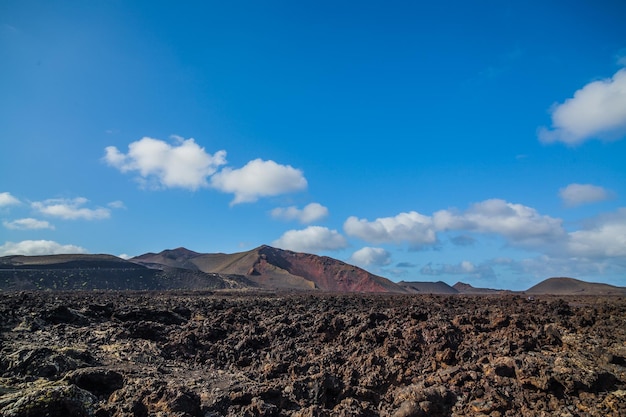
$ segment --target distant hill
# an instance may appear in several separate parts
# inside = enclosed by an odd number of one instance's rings
[[[574,295],[626,295],[626,287],[619,287],[607,284],[587,282],[572,278],[564,277],[549,278],[526,290],[525,293],[530,294]]]
[[[136,257],[130,261],[154,268],[161,264],[193,269],[208,273],[229,274],[242,275],[262,287],[272,289],[317,290],[333,292],[388,292],[401,293],[405,292],[401,287],[387,279],[370,273],[362,269],[329,257],[320,256],[279,249],[264,245],[250,251],[228,254],[221,253],[213,254],[196,254],[183,248],[176,249],[174,255],[171,250],[155,254],[147,254]]]
[[[478,295],[485,294],[483,295],[490,294],[498,294],[510,292],[511,291],[505,290],[494,289],[486,288],[474,287],[468,283],[458,282],[451,287],[455,289],[460,293],[463,294],[474,294]]]
[[[181,247],[173,250],[164,250],[158,253],[147,253],[131,259],[132,262],[146,266],[160,269],[164,266],[195,270],[200,270],[192,263],[189,260],[202,254]]]
[[[136,268],[133,264],[115,256],[106,254],[65,254],[63,255],[25,256],[19,255],[0,257],[0,269],[31,269],[40,267],[51,268],[76,268],[80,267],[91,268],[111,268],[115,269]]]
[[[409,293],[434,294],[457,294],[460,292],[446,283],[441,281],[435,282],[424,282],[418,281],[408,282],[402,281],[397,284]]]
[[[256,285],[243,277],[217,274],[209,274],[195,270],[163,266],[159,269],[153,269],[110,255],[68,254],[64,255],[30,256],[12,256],[0,257],[0,289],[9,290],[47,289],[58,290],[88,290],[99,289],[122,290],[158,290],[181,289],[216,289],[250,287]]]

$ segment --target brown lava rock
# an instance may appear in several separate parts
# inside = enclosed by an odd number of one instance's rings
[[[94,292],[0,292],[0,416],[48,415],[114,417],[179,416],[471,416],[626,416],[626,299],[617,297],[540,297],[532,302],[515,295],[473,296],[282,294],[174,292],[168,293]]]

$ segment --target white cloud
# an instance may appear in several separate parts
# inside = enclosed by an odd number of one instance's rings
[[[89,201],[85,198],[79,197],[72,199],[49,199],[42,202],[34,202],[31,204],[33,208],[46,215],[57,217],[68,220],[75,220],[79,219],[88,220],[92,220],[105,219],[110,217],[110,210],[102,207],[93,209],[81,207]]]
[[[347,242],[345,238],[335,230],[331,230],[327,228],[318,226],[310,226],[302,230],[291,230],[286,232],[278,239],[272,242],[272,246],[284,249],[300,252],[314,253],[319,251],[338,250],[347,247]]]
[[[296,206],[292,206],[283,208],[275,208],[270,212],[273,218],[287,220],[297,220],[302,223],[308,224],[321,219],[328,215],[328,208],[318,203],[310,203],[302,209],[298,209]]]
[[[175,187],[193,190],[208,186],[207,177],[215,173],[218,167],[226,163],[226,152],[222,150],[212,155],[206,152],[204,148],[200,147],[193,138],[187,139],[175,136],[176,143],[172,145],[162,140],[145,137],[140,140],[131,143],[127,154],[122,153],[114,146],[105,147],[106,153],[104,159],[106,163],[118,169],[123,173],[137,171],[139,175],[139,179],[143,184],[168,188]]]
[[[3,221],[3,225],[8,229],[21,230],[48,229],[54,229],[53,225],[46,221],[39,220],[32,218],[24,218],[11,221]]]
[[[7,242],[0,246],[0,256],[17,255],[25,255],[29,256],[57,254],[84,253],[87,253],[87,250],[79,246],[71,245],[63,245],[53,241],[45,240],[27,240],[15,243],[13,242]]]
[[[510,203],[500,199],[490,199],[472,205],[467,211],[460,213],[449,210],[442,210],[434,214],[434,223],[438,230],[463,230],[500,235],[507,239],[511,244],[524,246],[540,244],[556,240],[566,235],[562,227],[563,220],[540,214],[533,208],[519,204]]]
[[[393,217],[378,218],[371,222],[365,219],[360,219],[354,216],[349,217],[344,224],[344,231],[350,236],[357,237],[369,242],[376,243],[393,242],[395,243],[406,242],[416,245],[435,244],[437,240],[433,222],[431,217],[423,215],[414,211],[406,213],[401,213]]]
[[[280,195],[286,193],[304,190],[307,186],[307,181],[304,177],[302,171],[287,165],[281,165],[271,160],[267,161],[256,159],[249,162],[243,167],[239,169],[226,168],[211,177],[211,185],[221,191],[236,194],[230,205],[241,203],[257,201],[260,197]]]
[[[579,184],[573,183],[559,190],[559,195],[567,206],[577,206],[583,204],[607,200],[611,197],[611,193],[602,187],[589,184]]]
[[[126,208],[123,202],[118,200],[106,204],[111,208],[116,209],[124,209]]]
[[[344,230],[350,236],[357,237],[371,243],[391,242],[398,243],[407,242],[412,245],[433,245],[438,242],[437,231],[466,231],[500,235],[514,245],[529,246],[541,244],[564,237],[565,233],[562,227],[562,220],[539,214],[535,209],[519,204],[510,203],[499,199],[491,199],[474,204],[464,212],[453,210],[440,210],[432,216],[423,215],[414,211],[399,214],[394,217],[379,218],[374,221],[369,221],[352,216],[348,218],[344,224]]]
[[[500,258],[485,262],[487,266],[507,268],[521,276],[526,276],[530,275],[538,279],[543,279],[555,276],[584,277],[593,281],[600,276],[608,276],[612,274],[618,286],[624,284],[619,282],[626,272],[626,208],[620,208],[614,212],[598,216],[587,223],[579,230],[568,233],[564,238],[547,247],[544,254],[536,257],[517,260]],[[520,281],[519,285],[524,283]]]
[[[125,253],[121,253],[123,254],[119,254],[118,257],[122,259],[127,260],[133,257]]]
[[[621,69],[614,74],[612,78],[592,82],[575,92],[573,97],[568,99],[563,103],[555,106],[552,111],[552,130],[543,127],[539,131],[539,139],[546,143],[563,142],[569,145],[576,145],[590,139],[596,138],[606,140],[614,140],[621,139],[626,133],[626,69]]]
[[[21,204],[20,203],[20,202],[17,198],[13,196],[8,192],[3,192],[1,193],[0,194],[0,207],[2,207]]]
[[[350,261],[355,264],[361,266],[368,266],[372,265],[381,266],[389,265],[391,262],[391,256],[389,252],[382,248],[367,247],[363,247],[352,254]]]
[[[567,250],[568,255],[595,259],[618,258],[626,258],[626,208],[620,208],[616,212],[600,216],[593,221],[581,230],[570,232]]]

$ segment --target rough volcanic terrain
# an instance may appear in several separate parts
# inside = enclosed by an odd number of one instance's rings
[[[95,416],[99,417],[192,416],[543,416],[626,416],[626,299],[618,297],[540,297],[532,301],[517,295],[494,296],[267,294],[240,292],[0,292],[0,416]]]

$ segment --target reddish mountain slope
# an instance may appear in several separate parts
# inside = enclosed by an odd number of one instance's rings
[[[317,288],[327,291],[352,292],[404,292],[398,285],[385,278],[374,275],[360,268],[345,263],[332,258],[277,249],[267,246],[262,246],[256,250],[260,257],[253,270],[262,275],[265,270],[272,270],[276,267],[286,271],[293,275],[299,276],[313,282]]]
[[[370,273],[360,268],[345,263],[332,258],[283,250],[264,245],[250,251],[231,254],[200,254],[194,255],[181,249],[175,250],[183,254],[174,262],[169,253],[149,254],[134,258],[133,261],[153,267],[160,262],[168,262],[167,265],[199,270],[207,273],[234,274],[242,275],[265,288],[309,290],[318,289],[323,291],[338,292],[405,292],[401,287],[387,279]]]

